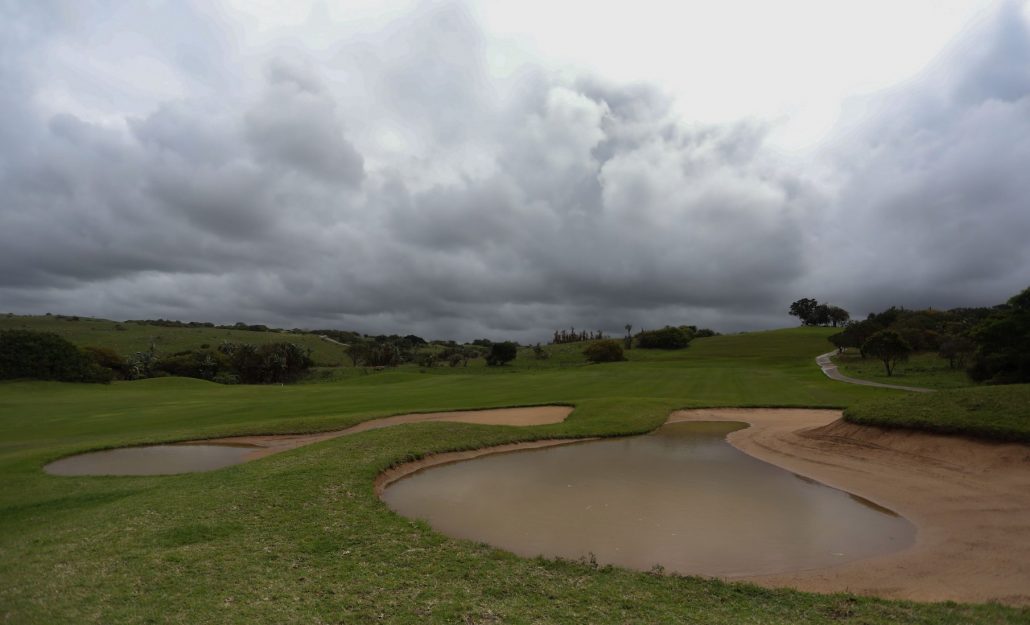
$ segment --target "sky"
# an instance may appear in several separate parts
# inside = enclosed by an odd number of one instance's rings
[[[728,332],[790,326],[789,303],[804,296],[841,306],[857,317],[895,305],[913,308],[993,305],[1030,286],[1030,2],[935,0],[845,2],[814,0],[696,2],[388,1],[0,1],[0,312],[74,314],[119,319],[159,318],[409,334],[430,338],[546,340],[554,329],[572,326],[621,335],[623,328],[691,324]]]

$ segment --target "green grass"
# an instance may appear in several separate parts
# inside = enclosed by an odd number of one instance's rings
[[[834,355],[833,360],[841,373],[853,377],[882,383],[938,389],[964,388],[976,385],[967,376],[963,368],[950,369],[948,361],[931,352],[912,354],[907,362],[899,363],[892,376],[887,376],[882,362],[873,358],[862,359],[858,353],[854,352]]]
[[[859,403],[845,410],[845,419],[855,423],[885,427],[907,428],[945,434],[957,434],[992,440],[1030,442],[1030,385],[987,386],[964,389],[947,390],[933,393],[884,398]]]
[[[210,328],[183,328],[119,322],[97,318],[79,317],[77,321],[67,316],[18,316],[9,314],[0,316],[0,330],[17,329],[55,333],[79,346],[102,346],[111,348],[124,356],[149,349],[152,342],[157,347],[159,354],[169,354],[187,350],[198,349],[205,344],[215,348],[225,340],[244,343],[261,344],[285,341],[299,344],[312,349],[312,359],[319,365],[339,365],[347,361],[342,347],[322,340],[311,334],[267,332]]]
[[[673,408],[711,406],[845,406],[862,400],[892,397],[899,392],[828,381],[811,360],[827,349],[827,329],[796,329],[699,340],[683,352],[630,351],[628,362],[582,366],[569,357],[499,368],[400,370],[348,377],[334,382],[281,387],[222,386],[197,380],[165,378],[100,386],[18,381],[0,385],[0,623],[20,623],[699,623],[1028,623],[1030,612],[996,605],[920,604],[837,595],[825,596],[671,575],[647,574],[577,562],[519,558],[484,545],[446,538],[421,523],[392,514],[374,495],[371,481],[385,467],[430,453],[541,438],[640,433],[658,426]],[[40,471],[44,463],[70,453],[119,445],[234,434],[335,429],[376,416],[414,411],[567,402],[577,408],[563,424],[527,428],[435,423],[412,424],[344,437],[215,472],[167,477],[53,477]]]

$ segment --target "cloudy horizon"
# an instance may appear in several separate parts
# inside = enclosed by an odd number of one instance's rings
[[[0,183],[5,192],[0,212],[0,312],[73,314],[120,319],[156,318],[416,334],[429,338],[546,340],[554,329],[572,326],[619,333],[624,325],[696,324],[725,332],[790,326],[789,303],[805,296],[842,306],[858,317],[891,306],[948,308],[999,304],[1030,282],[1030,2],[872,2],[845,9],[807,0],[777,6],[736,0],[719,9],[688,3],[667,15],[660,3],[641,2],[632,14],[599,8],[589,15],[537,3],[417,2],[96,2],[0,3]]]

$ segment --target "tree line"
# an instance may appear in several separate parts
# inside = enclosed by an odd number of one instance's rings
[[[841,331],[828,338],[842,352],[850,348],[857,349],[862,358],[873,357],[883,362],[887,376],[892,375],[897,364],[908,359],[909,355],[916,352],[934,352],[948,361],[951,368],[963,368],[971,379],[978,382],[1001,384],[1030,382],[1030,287],[994,307],[911,310],[893,306],[882,312],[869,314],[865,320],[847,322]]]
[[[850,314],[841,307],[818,302],[817,300],[809,298],[803,298],[791,303],[788,314],[798,317],[803,326],[828,326],[837,327],[846,324],[850,318]]]
[[[137,352],[126,358],[107,347],[89,346],[80,348],[55,333],[24,330],[0,330],[0,379],[26,378],[57,381],[107,383],[117,379],[130,380],[169,376],[191,377],[226,384],[244,383],[255,384],[290,383],[302,377],[313,364],[308,348],[291,343],[281,342],[258,345],[225,341],[215,349],[208,347],[162,355],[152,342],[148,350]]]

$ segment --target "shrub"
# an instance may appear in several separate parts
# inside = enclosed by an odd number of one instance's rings
[[[976,356],[972,367],[967,371],[972,380],[1000,384],[1022,383],[1030,382],[1030,289],[1029,287],[1000,307],[988,318],[981,322],[973,331],[972,338],[977,346]]]
[[[114,372],[99,365],[86,353],[80,350],[72,343],[54,333],[23,330],[0,331],[0,379],[28,378],[74,382],[110,382]]]
[[[589,361],[596,363],[621,361],[625,360],[623,349],[619,342],[614,340],[600,340],[592,343],[582,351]]]
[[[637,346],[641,348],[654,349],[680,349],[688,347],[690,338],[686,332],[679,328],[668,326],[660,330],[646,331],[638,333],[637,338]]]
[[[515,359],[517,355],[517,346],[512,342],[507,341],[499,343],[493,343],[490,347],[490,351],[486,358],[486,364],[489,366],[500,366]]]
[[[209,350],[189,350],[176,353],[158,360],[153,367],[154,372],[162,372],[172,376],[189,377],[210,380],[214,380],[217,375],[231,368],[230,358],[222,353]]]
[[[899,333],[892,330],[883,330],[873,334],[862,346],[862,352],[883,361],[887,376],[892,376],[897,363],[906,361],[912,350],[911,346]]]
[[[96,365],[111,370],[114,378],[121,379],[126,379],[129,374],[129,369],[125,358],[112,349],[107,347],[93,346],[86,346],[81,349]]]
[[[350,344],[346,351],[354,366],[379,367],[391,367],[399,365],[403,360],[403,354],[397,346],[389,342],[358,342]]]
[[[310,357],[310,350],[295,344],[284,342],[278,342],[257,346],[246,344],[223,343],[218,350],[227,356],[233,370],[241,383],[255,384],[284,383],[296,381],[300,377],[314,364]]]

